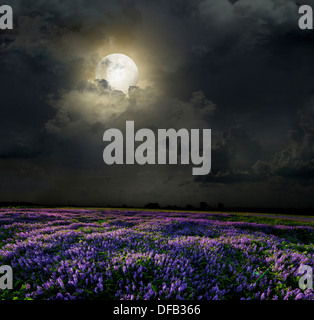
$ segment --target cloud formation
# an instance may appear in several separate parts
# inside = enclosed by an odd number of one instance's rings
[[[201,201],[212,203],[223,202],[227,205],[313,206],[311,183],[314,171],[312,85],[314,44],[313,33],[302,32],[297,28],[298,15],[295,0],[214,0],[134,1],[68,0],[61,2],[49,1],[7,0],[14,10],[14,31],[0,34],[1,93],[0,160],[0,201],[23,201],[92,204],[123,203],[143,205],[147,202],[159,202],[163,204],[197,204]],[[109,128],[123,129],[127,120],[134,120],[136,128],[212,129],[212,172],[206,177],[193,177],[189,166],[106,166],[102,159],[104,131]],[[105,81],[94,81],[96,67],[101,58],[112,52],[121,52],[131,56],[138,65],[140,76],[139,86],[131,88],[128,95],[112,90]]]

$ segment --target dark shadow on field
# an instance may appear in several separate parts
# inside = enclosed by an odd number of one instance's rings
[[[213,238],[219,236],[219,233],[212,230],[210,225],[201,222],[184,220],[179,221],[174,219],[172,219],[169,223],[162,225],[162,227],[157,230],[155,230],[166,237],[189,236],[193,236],[206,237]]]
[[[108,221],[108,224],[113,226],[125,228],[131,228],[136,225],[138,224],[136,222],[132,222],[116,219],[117,220]]]
[[[310,244],[314,242],[314,228],[307,226],[303,227],[299,226],[292,227],[286,226],[266,225],[250,223],[244,223],[246,224],[234,222],[233,226],[240,229],[245,230],[256,232],[261,232],[267,234],[272,235],[279,238],[284,238],[284,240],[293,243],[297,243]]]

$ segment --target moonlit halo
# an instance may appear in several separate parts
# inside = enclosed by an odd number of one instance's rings
[[[120,90],[126,94],[130,86],[136,85],[138,78],[138,70],[136,65],[133,60],[124,54],[115,53],[105,56],[99,63],[97,67],[96,74],[96,80],[106,80],[112,89]]]

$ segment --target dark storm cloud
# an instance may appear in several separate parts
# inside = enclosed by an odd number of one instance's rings
[[[289,134],[290,143],[288,147],[276,154],[272,163],[272,169],[274,173],[283,177],[288,178],[296,179],[301,181],[314,179],[314,116],[313,107],[304,109],[299,112],[299,116],[300,120],[295,130],[291,131]]]
[[[122,92],[112,91],[106,82],[93,81],[95,82],[82,82],[76,87],[64,92],[54,100],[49,101],[57,111],[56,116],[45,124],[45,128],[49,135],[53,136],[56,141],[62,141],[69,144],[66,148],[66,152],[75,148],[83,166],[88,167],[93,163],[86,158],[96,155],[94,150],[98,150],[97,156],[100,161],[99,153],[104,147],[102,137],[104,130],[114,127],[120,129],[123,133],[125,129],[126,120],[135,120],[135,129],[150,128],[156,132],[158,128],[206,128],[208,119],[215,113],[216,107],[201,91],[193,93],[189,102],[164,96],[151,87],[144,89],[136,87],[131,88],[127,98]],[[63,154],[59,144],[55,146],[49,142],[50,149],[47,153],[58,154]],[[82,150],[82,145],[87,147]],[[58,152],[55,147],[59,148]]]
[[[24,200],[48,202],[101,204],[122,201],[130,204],[152,202],[176,204],[197,203],[205,199],[216,202],[258,205],[283,205],[286,197],[290,196],[288,205],[299,204],[299,198],[306,204],[312,203],[310,182],[314,176],[313,151],[313,110],[309,106],[313,100],[312,78],[313,72],[314,32],[298,30],[297,4],[291,0],[243,0],[101,1],[81,0],[77,1],[7,0],[14,10],[15,31],[0,34],[1,93],[0,122],[0,142],[1,200]],[[113,127],[123,129],[126,120],[135,120],[136,128],[211,128],[213,135],[212,158],[212,171],[208,176],[194,178],[189,166],[137,166],[109,167],[104,164],[102,158],[104,130]],[[150,87],[131,89],[129,97],[112,90],[106,84],[91,81],[98,62],[105,51],[126,49],[140,52],[140,63],[148,65]]]
[[[238,128],[233,128],[227,133],[213,146],[212,154],[212,161],[217,164],[212,170],[211,174],[205,177],[197,177],[195,180],[201,183],[203,187],[210,183],[221,183],[226,184],[235,183],[262,182],[270,182],[277,177],[297,181],[302,185],[308,186],[314,178],[314,118],[313,107],[309,107],[298,112],[298,121],[294,129],[289,132],[288,137],[290,142],[287,147],[276,153],[270,161],[263,160],[263,152],[262,148],[258,142],[253,140],[247,133]],[[296,184],[293,188],[297,189]]]
[[[53,73],[50,68],[45,66],[52,64],[53,60],[43,52],[41,55],[36,55],[32,58],[23,52],[15,50],[8,50],[4,49],[0,52],[1,68],[1,102],[0,115],[1,119],[0,134],[0,157],[13,157],[30,156],[39,152],[41,147],[42,131],[42,127],[43,123],[53,116],[53,112],[43,99],[52,90],[58,88],[55,83],[62,84],[62,79]]]
[[[258,141],[240,127],[234,127],[225,132],[222,132],[221,136],[216,138],[212,146],[212,169],[210,175],[195,178],[195,181],[200,182],[202,186],[206,186],[207,183],[221,183],[225,184],[236,183],[244,183],[260,181],[265,181],[266,177],[266,172],[263,172],[263,176],[258,170],[259,166],[255,164],[260,163],[260,159],[263,158],[263,149]]]
[[[65,90],[75,84],[77,75],[75,71],[82,62],[82,56],[85,52],[73,52],[71,46],[63,45],[62,41],[68,41],[71,37],[75,39],[76,34],[80,34],[82,29],[90,27],[104,20],[98,10],[104,8],[104,3],[99,1],[96,7],[91,6],[90,10],[86,9],[90,6],[87,1],[76,2],[66,1],[61,4],[54,1],[49,2],[43,1],[14,1],[13,6],[17,32],[1,35],[2,44],[0,53],[1,69],[1,96],[3,106],[0,111],[3,122],[0,129],[1,133],[0,156],[5,157],[18,157],[36,155],[41,149],[41,145],[45,135],[44,128],[45,122],[52,118],[55,112],[47,102],[48,95],[57,95],[60,89]],[[105,12],[114,14],[115,10],[124,11],[121,7],[114,2],[105,4]],[[119,16],[127,22],[137,21],[136,17],[132,17],[130,10]],[[84,45],[84,39],[79,39],[78,44]],[[122,23],[115,18],[114,23]],[[74,30],[78,22],[80,27]],[[125,7],[130,9],[130,4]]]

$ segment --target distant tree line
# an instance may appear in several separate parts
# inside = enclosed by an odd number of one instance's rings
[[[235,212],[245,212],[268,213],[279,213],[287,215],[314,215],[314,208],[272,208],[250,207],[227,207],[221,202],[219,202],[215,205],[210,205],[206,202],[202,201],[204,202],[200,202],[198,206],[194,206],[190,204],[183,206],[172,205],[162,206],[156,202],[148,203],[141,208],[145,209],[168,210],[175,210],[198,211],[212,211]],[[22,208],[61,208],[68,207],[79,208],[83,207],[96,208],[125,208],[123,209],[133,208],[140,209],[141,207],[137,206],[136,207],[125,204],[116,204],[114,205],[110,204],[104,205],[106,204],[82,205],[77,205],[69,202],[66,204],[54,205],[56,204],[38,204],[26,202],[0,202],[0,207],[7,208],[21,207]]]
[[[199,206],[195,206],[188,204],[184,207],[175,205],[169,205],[162,207],[158,204],[160,203],[149,203],[144,206],[144,208],[149,209],[158,209],[177,210],[186,210],[191,211],[195,210],[200,211],[213,210],[217,209],[222,210],[224,209],[224,204],[222,203],[218,203],[217,206],[213,207],[205,202],[200,202]]]

